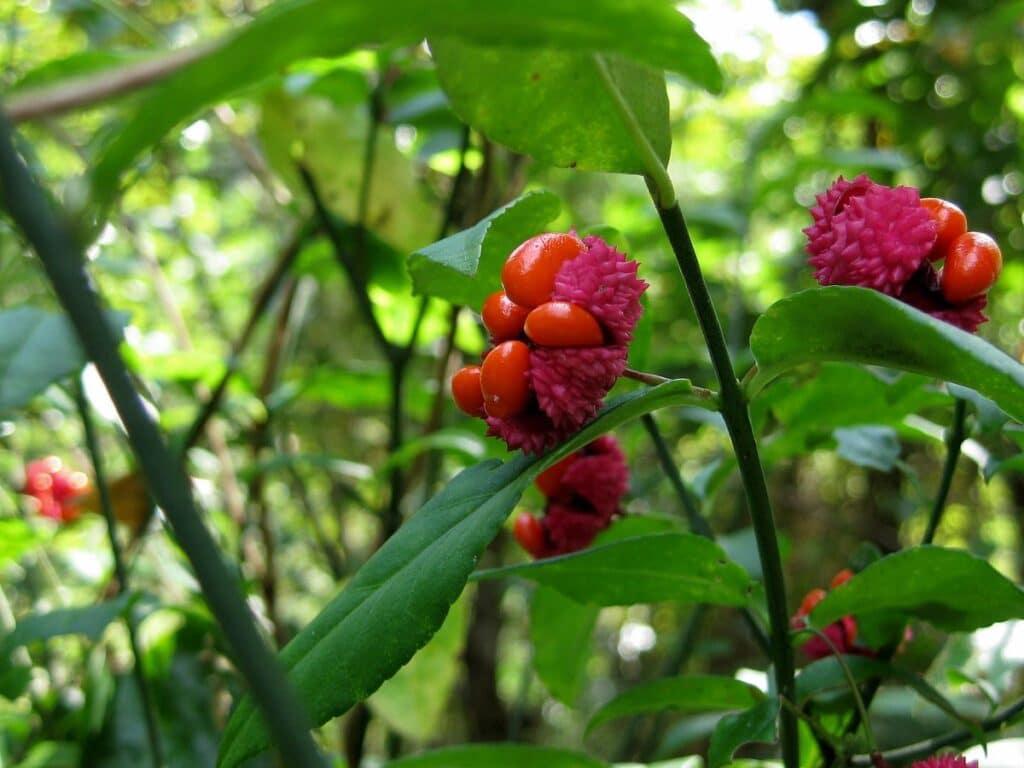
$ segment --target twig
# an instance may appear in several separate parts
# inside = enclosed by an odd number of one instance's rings
[[[926,530],[921,541],[922,545],[931,544],[942,517],[965,436],[966,401],[958,398],[955,404],[953,419],[946,438],[947,453],[939,486]]]

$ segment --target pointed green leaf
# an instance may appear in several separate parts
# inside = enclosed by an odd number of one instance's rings
[[[900,454],[900,444],[895,430],[891,427],[875,425],[861,425],[863,426],[837,428],[833,433],[837,443],[837,454],[842,458],[859,466],[872,468],[882,471],[891,471],[898,461]]]
[[[759,690],[741,681],[728,677],[695,675],[657,680],[636,686],[613,699],[598,710],[587,725],[588,732],[611,720],[630,715],[653,713],[667,710],[690,713],[710,712],[747,709],[761,701],[765,697]]]
[[[10,632],[0,638],[0,658],[6,658],[14,648],[34,642],[43,641],[59,636],[72,635],[82,635],[93,640],[99,638],[109,624],[124,613],[137,596],[131,593],[124,593],[118,597],[108,601],[92,605],[56,609],[43,613],[36,613],[23,617]]]
[[[687,404],[710,409],[715,400],[696,394],[688,381],[677,380],[619,397],[575,437],[538,461],[519,455],[504,464],[486,461],[459,474],[386,542],[324,610],[281,651],[279,657],[314,722],[320,725],[368,696],[412,657],[440,627],[448,610],[461,591],[479,555],[494,536],[528,484],[538,472],[607,431],[641,414],[663,407]],[[251,699],[245,698],[235,710],[225,730],[217,765],[234,766],[266,748],[269,742],[264,725]]]
[[[556,749],[520,744],[485,744],[479,745],[450,747],[386,763],[385,768],[609,768],[608,764],[583,754]]]
[[[586,664],[590,657],[591,636],[600,610],[598,606],[580,603],[566,597],[556,590],[539,586],[533,593],[530,614],[530,635],[533,648],[533,664],[536,672],[553,697],[571,707],[575,705],[585,678]]]
[[[596,171],[644,173],[645,167],[631,134],[619,116],[593,55],[551,50],[520,50],[493,48],[446,39],[431,39],[430,43],[439,78],[458,116],[494,141],[531,156],[545,164]],[[671,141],[668,116],[668,102],[663,73],[625,60],[609,57],[606,64],[613,79],[663,163],[667,162]]]
[[[623,540],[568,555],[475,573],[474,580],[517,576],[553,587],[574,600],[603,606],[667,601],[742,606],[748,603],[752,587],[745,570],[728,560],[720,547],[708,539],[689,533],[664,533]]]
[[[755,392],[787,370],[803,363],[839,360],[885,366],[919,373],[970,387],[987,397],[1018,421],[1024,421],[1024,366],[984,340],[929,316],[893,298],[865,288],[834,286],[803,291],[774,304],[755,322],[750,345],[759,369],[750,389]]]
[[[708,753],[708,768],[720,768],[730,763],[733,753],[742,745],[753,742],[771,743],[775,741],[775,728],[779,705],[777,699],[769,698],[741,713],[725,716],[718,723],[711,737]]]
[[[844,584],[828,593],[810,615],[815,626],[823,627],[845,615],[870,618],[877,614],[895,613],[902,617],[922,619],[945,631],[958,632],[971,631],[1001,621],[1024,617],[1024,591],[996,570],[986,561],[968,552],[931,546],[922,546],[901,551],[879,559]]]
[[[501,270],[510,253],[523,241],[543,231],[544,226],[558,215],[561,206],[557,196],[549,192],[539,191],[525,194],[495,211],[472,227],[421,249],[409,257],[409,270],[416,293],[440,297],[454,304],[477,308],[500,284]]]

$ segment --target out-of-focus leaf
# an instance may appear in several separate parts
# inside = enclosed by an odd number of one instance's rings
[[[720,547],[708,539],[689,533],[663,533],[623,540],[568,555],[517,565],[477,572],[474,579],[520,576],[557,589],[572,599],[597,605],[625,605],[665,601],[740,606],[748,604],[752,588],[745,571],[727,559]]]
[[[387,763],[385,768],[609,768],[608,764],[582,754],[568,751],[522,744],[486,744],[478,745],[451,747]]]
[[[590,640],[600,608],[594,605],[578,603],[554,589],[541,586],[533,592],[530,614],[530,635],[533,648],[533,665],[539,677],[553,697],[571,707],[575,705],[586,677],[585,672],[589,656]]]
[[[43,613],[34,613],[20,619],[14,629],[0,638],[0,656],[7,657],[15,647],[64,635],[82,635],[93,640],[97,639],[111,622],[124,613],[135,598],[131,593],[124,593],[114,599],[93,605],[56,609]]]
[[[42,534],[20,518],[1,518],[0,523],[0,566],[18,559],[37,544],[43,540]]]
[[[837,454],[842,458],[858,466],[867,467],[889,472],[898,462],[900,454],[900,445],[895,430],[890,427],[873,425],[835,429],[833,434],[837,442]]]
[[[543,231],[544,226],[559,214],[560,204],[556,196],[548,192],[530,192],[495,211],[472,227],[421,249],[409,258],[409,268],[415,291],[421,294],[437,296],[455,304],[479,308],[485,299],[500,286],[501,269],[510,254],[521,242]]]

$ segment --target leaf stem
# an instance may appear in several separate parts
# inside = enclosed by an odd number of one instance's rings
[[[86,447],[91,461],[102,514],[105,520],[117,581],[117,594],[128,592],[128,575],[117,534],[117,525],[93,419],[81,382],[76,380],[74,388],[75,399],[83,428]],[[161,768],[164,764],[163,754],[153,699],[145,675],[135,619],[130,606],[125,616],[125,624],[133,659],[133,672],[141,700],[151,761],[154,768]]]
[[[922,545],[931,544],[942,517],[965,436],[966,400],[957,397],[952,422],[946,438],[947,454],[939,486],[926,530],[921,541]]]
[[[652,386],[656,386],[671,380],[668,378],[660,375],[628,368],[623,371],[623,376]]]
[[[287,761],[297,766],[323,766],[309,731],[309,720],[278,663],[259,634],[236,581],[224,563],[221,554],[195,508],[188,479],[145,408],[118,350],[118,342],[102,313],[100,300],[84,267],[82,251],[14,149],[12,131],[5,117],[0,116],[0,193],[11,216],[36,251],[59,300],[73,324],[88,358],[94,362],[122,421],[151,492],[172,525],[182,549],[190,561],[205,598],[234,653],[234,659],[264,715],[271,732]]]
[[[719,401],[723,418],[732,441],[747,497],[763,572],[771,631],[770,646],[779,696],[792,701],[795,688],[793,655],[789,642],[789,622],[780,552],[771,505],[745,398],[735,374],[718,318],[703,276],[680,206],[676,204],[669,208],[658,207],[658,212],[693,303],[720,387]],[[783,709],[780,713],[780,735],[785,768],[796,768],[799,762],[799,749],[796,719],[790,711]],[[655,204],[659,198],[652,189]]]

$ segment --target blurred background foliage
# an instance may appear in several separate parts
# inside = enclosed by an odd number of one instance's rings
[[[504,452],[446,398],[447,376],[486,344],[474,314],[432,299],[422,316],[403,263],[410,252],[478,220],[525,190],[549,189],[564,202],[552,229],[608,227],[652,283],[633,366],[706,385],[713,380],[688,298],[640,179],[542,167],[468,132],[448,106],[424,46],[362,50],[340,58],[305,60],[180,125],[133,169],[113,205],[96,217],[86,176],[105,141],[136,115],[137,95],[22,125],[23,150],[87,242],[90,270],[112,308],[130,315],[123,349],[166,430],[181,433],[225,370],[265,277],[290,253],[296,256],[240,359],[218,415],[189,455],[189,468],[209,523],[249,586],[252,607],[279,644],[304,625],[372,552],[394,522],[386,513],[397,467],[402,515],[410,514],[460,467]],[[1007,0],[811,2],[683,2],[727,74],[724,94],[713,97],[668,77],[674,143],[670,168],[742,376],[752,361],[745,345],[754,319],[771,303],[813,283],[802,248],[809,204],[839,174],[913,186],[962,206],[973,229],[991,232],[1002,245],[1006,269],[992,294],[983,336],[1019,359],[1024,349],[1024,3]],[[763,670],[765,662],[736,612],[660,605],[575,612],[514,582],[482,582],[470,588],[435,640],[387,685],[319,738],[338,754],[382,760],[430,744],[507,738],[590,749],[604,757],[649,759],[694,752],[714,719],[670,716],[599,729],[582,742],[587,716],[614,693],[685,665],[688,671]],[[831,363],[793,375],[767,389],[753,404],[786,555],[790,604],[846,566],[919,539],[940,470],[953,398],[943,386],[918,377]],[[146,742],[124,629],[108,620],[84,635],[80,625],[0,661],[0,765],[130,765],[144,760]],[[89,465],[71,394],[57,385],[19,411],[0,414],[0,627],[47,609],[90,606],[110,590],[112,566],[99,516],[58,527],[36,517],[18,492],[27,460],[54,453],[78,469]],[[27,89],[216,37],[242,25],[270,4],[256,0],[6,0],[1,4],[0,81],[8,98]],[[173,765],[210,765],[238,683],[181,554],[156,523],[144,535],[127,534],[145,674],[154,688],[165,751]],[[1024,577],[1022,437],[990,403],[972,398],[967,443],[938,542],[982,553],[1014,580]],[[717,416],[685,409],[656,415],[686,478],[735,561],[757,563],[726,435]],[[918,632],[913,659],[967,708],[986,713],[988,700],[1021,689],[1014,665],[1024,652],[1020,625],[1008,625],[945,645],[926,630]],[[313,212],[301,165],[345,230],[372,243],[358,267],[385,339],[400,346],[418,329],[402,396],[400,451],[395,452],[391,371]],[[5,219],[0,221],[0,307],[56,306],[37,261]],[[618,431],[632,466],[629,513],[681,516],[645,432],[637,424]],[[882,742],[904,742],[943,730],[949,721],[895,690],[880,699]],[[103,420],[101,437],[110,476],[130,473],[130,457],[99,381],[87,368],[84,387]],[[508,535],[487,551],[488,566],[524,558]],[[539,653],[537,637],[562,638]],[[542,504],[530,490],[524,508]]]

